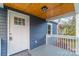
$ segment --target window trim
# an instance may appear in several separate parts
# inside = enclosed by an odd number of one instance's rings
[[[47,23],[47,33],[48,35],[52,35],[53,27],[52,28],[52,23]],[[48,34],[48,28],[49,24],[51,29],[50,30],[50,34]]]

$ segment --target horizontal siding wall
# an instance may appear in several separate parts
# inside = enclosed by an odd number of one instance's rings
[[[30,16],[30,48],[33,49],[41,45],[45,44],[46,40],[47,27],[47,22],[39,18],[32,16]]]
[[[0,57],[1,55],[1,38],[0,40]]]
[[[57,23],[53,22],[48,22],[52,24],[52,34],[55,34],[53,35],[57,34]],[[58,38],[54,37],[50,37],[48,41],[51,45],[56,46],[56,39]]]
[[[29,14],[30,18],[30,48],[32,49],[37,47],[46,43],[46,39],[47,27],[47,22],[44,20],[34,16],[30,15]],[[1,54],[2,56],[6,56],[7,54],[7,10],[5,9],[0,8],[0,31],[1,45]]]
[[[53,22],[52,23],[52,34],[57,34],[57,23]],[[52,45],[56,46],[56,39],[58,38],[54,37],[53,38],[52,37],[50,41]]]
[[[57,34],[57,23],[53,22],[52,23],[52,31],[53,29],[52,34]]]
[[[26,14],[30,16],[30,48],[32,49],[37,47],[46,43],[46,39],[47,27],[47,22],[45,20],[30,14],[22,12],[22,11],[16,9],[10,8],[5,6],[5,8],[7,8],[18,12]]]
[[[7,13],[6,9],[0,8],[0,33],[1,45],[1,54],[2,56],[6,56],[7,54]]]

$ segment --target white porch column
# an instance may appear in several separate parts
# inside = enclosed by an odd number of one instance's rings
[[[79,3],[76,3],[74,4],[76,16],[76,39],[77,37],[76,41],[77,39],[76,47],[77,51],[76,49],[76,54],[79,55]]]

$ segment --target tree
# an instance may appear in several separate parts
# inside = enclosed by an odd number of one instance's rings
[[[63,22],[61,26],[63,28],[60,29],[64,36],[65,35],[70,35],[75,36],[76,34],[76,20],[74,16],[72,19],[69,19],[68,17],[68,21],[61,21]],[[65,20],[66,20],[66,19],[65,18]]]

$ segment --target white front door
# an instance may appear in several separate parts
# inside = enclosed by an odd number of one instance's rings
[[[29,39],[29,32],[30,34],[29,30],[30,32],[29,25],[29,17],[30,16],[26,15],[16,12],[9,10],[8,11],[8,55],[11,55],[18,52],[22,51],[26,49],[29,49],[29,41],[30,37]]]

